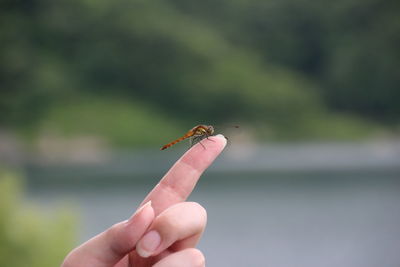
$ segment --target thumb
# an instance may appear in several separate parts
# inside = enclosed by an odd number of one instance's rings
[[[146,231],[152,222],[155,216],[154,211],[151,205],[151,200],[135,212],[135,213],[130,219],[116,224],[100,234],[94,237],[71,252],[66,258],[62,266],[65,267],[91,266],[104,267],[109,267],[114,265],[130,252],[135,249],[136,244]]]

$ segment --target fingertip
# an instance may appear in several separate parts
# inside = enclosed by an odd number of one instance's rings
[[[223,150],[227,143],[226,139],[223,135],[219,134],[215,136],[211,136],[207,138],[202,140],[185,153],[182,157],[178,162],[184,162],[191,166],[198,171],[203,172],[216,158]]]
[[[226,146],[227,142],[227,138],[221,134],[219,134],[214,136],[209,137],[209,139],[213,140],[218,143],[216,144],[218,145],[222,148],[221,150]]]
[[[187,151],[186,155],[191,154],[201,156],[207,156],[207,155],[215,157],[219,155],[225,147],[227,143],[226,139],[223,135],[219,134],[218,135],[212,136],[211,136],[200,141],[194,146],[189,150]]]

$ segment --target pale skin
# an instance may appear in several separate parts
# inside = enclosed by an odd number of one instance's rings
[[[179,159],[147,196],[137,210],[128,220],[118,223],[71,251],[64,260],[62,267],[79,267],[83,266],[104,267],[144,267],[148,266],[163,267],[190,267],[205,266],[205,258],[201,251],[195,248],[206,226],[207,217],[205,209],[197,203],[186,201],[201,175],[223,150],[226,144],[226,139],[220,134],[201,141],[201,144],[196,144]]]

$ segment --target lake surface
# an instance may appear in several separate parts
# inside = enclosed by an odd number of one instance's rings
[[[227,154],[217,161],[214,167],[205,173],[189,200],[198,202],[206,208],[208,213],[208,226],[199,247],[206,256],[207,266],[263,266],[286,267],[298,266],[311,267],[331,266],[368,267],[382,266],[391,267],[400,266],[400,163],[398,151],[387,153],[380,146],[378,154],[359,148],[348,151],[332,150],[307,146],[302,148],[276,147],[263,155],[260,151],[254,151],[243,158]],[[124,162],[133,162],[143,158],[146,153],[132,157],[122,156],[116,161],[96,166],[69,168],[42,166],[27,167],[27,171],[30,181],[28,198],[44,207],[54,208],[65,202],[71,203],[80,215],[80,240],[84,241],[115,223],[128,218],[165,170],[177,158],[159,159],[160,163],[150,171],[142,168],[139,174],[131,172]],[[270,159],[281,157],[277,164],[272,164]],[[320,149],[321,157],[314,156]],[[252,161],[253,156],[259,164]]]

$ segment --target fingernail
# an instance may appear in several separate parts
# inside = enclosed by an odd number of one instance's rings
[[[146,258],[152,255],[159,246],[161,243],[161,237],[160,235],[157,231],[153,230],[144,235],[144,236],[138,243],[136,247],[136,252],[142,257]]]
[[[138,214],[146,208],[150,206],[151,206],[152,202],[151,200],[147,202],[137,210],[136,211],[128,220],[129,221],[130,221]]]

